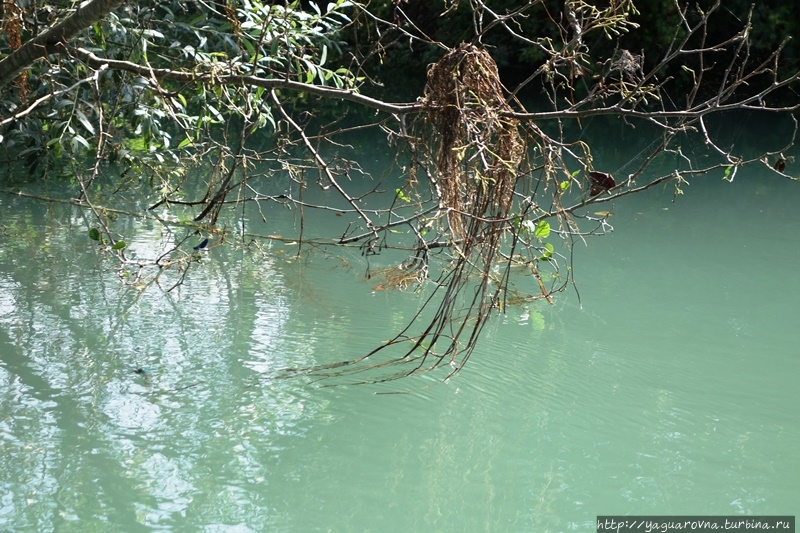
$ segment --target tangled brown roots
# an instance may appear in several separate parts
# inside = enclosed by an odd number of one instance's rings
[[[463,45],[449,52],[428,71],[427,104],[431,124],[439,139],[434,159],[436,185],[441,207],[447,210],[450,232],[454,242],[468,244],[477,238],[493,235],[497,238],[497,224],[508,216],[517,177],[517,171],[524,154],[524,145],[520,137],[517,120],[502,115],[512,109],[506,102],[495,62],[487,52],[468,44]]]

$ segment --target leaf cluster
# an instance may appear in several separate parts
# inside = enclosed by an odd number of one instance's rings
[[[69,55],[55,55],[34,65],[26,72],[28,92],[7,87],[0,108],[0,116],[11,117],[1,122],[2,154],[7,162],[23,162],[32,176],[65,166],[57,163],[95,157],[126,168],[156,168],[175,165],[191,155],[187,149],[221,136],[226,128],[277,131],[268,91],[214,82],[217,76],[230,73],[296,81],[305,84],[352,90],[360,84],[359,77],[342,64],[344,52],[340,29],[349,23],[350,0],[333,1],[324,12],[319,8],[304,12],[297,1],[284,5],[252,1],[233,4],[152,0],[147,2],[128,4],[86,29],[69,47],[77,51],[145,67],[144,71],[133,73],[104,68],[94,70]],[[72,2],[57,2],[44,6],[33,4],[24,9],[25,22],[22,26],[22,40],[31,39],[58,20],[71,16],[75,7]],[[145,69],[165,69],[204,76],[204,82],[194,83],[154,79]],[[9,41],[0,42],[0,53],[12,53]],[[294,94],[296,101],[305,96]]]

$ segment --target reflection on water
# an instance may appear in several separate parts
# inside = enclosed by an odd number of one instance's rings
[[[800,191],[794,184],[770,181],[754,173],[751,182],[697,184],[676,204],[669,193],[656,191],[609,206],[617,232],[578,249],[575,263],[578,294],[562,294],[554,307],[541,303],[513,308],[493,321],[464,372],[445,384],[428,375],[380,386],[322,388],[299,380],[270,379],[276,369],[336,361],[360,354],[393,335],[416,310],[417,296],[373,290],[355,255],[343,261],[316,251],[294,260],[294,249],[276,247],[263,254],[212,246],[173,293],[124,289],[88,239],[79,216],[53,206],[45,217],[39,207],[20,199],[2,198],[0,271],[0,529],[18,531],[480,531],[593,531],[597,514],[792,514],[800,488],[795,472],[800,471],[797,376],[800,367],[795,330],[800,252],[795,243]],[[130,246],[153,246],[145,227]],[[267,233],[280,233],[280,220],[270,219]]]

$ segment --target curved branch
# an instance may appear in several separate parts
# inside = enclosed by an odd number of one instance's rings
[[[389,103],[350,90],[302,83],[286,79],[263,78],[258,76],[233,74],[221,75],[208,72],[193,72],[181,71],[165,68],[151,68],[127,61],[102,58],[84,48],[71,48],[70,53],[94,68],[106,66],[110,69],[131,72],[149,79],[178,81],[184,83],[206,83],[220,85],[242,85],[262,87],[266,89],[285,89],[330,98],[352,101],[377,110],[389,113],[404,114],[419,111],[423,105],[419,103]]]
[[[67,42],[79,33],[104,17],[115,8],[122,4],[124,0],[91,0],[80,7],[71,15],[48,30],[40,34],[0,61],[0,88],[11,82],[24,70],[38,60],[56,52]]]

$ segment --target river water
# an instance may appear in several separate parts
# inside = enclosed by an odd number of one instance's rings
[[[800,509],[800,331],[798,327],[800,186],[757,168],[740,172],[732,184],[713,176],[696,179],[674,203],[672,190],[657,189],[604,205],[615,233],[577,245],[574,267],[577,288],[558,295],[555,304],[534,302],[493,317],[466,368],[447,382],[425,375],[381,385],[321,387],[304,379],[270,379],[275,369],[331,362],[362,354],[399,331],[421,302],[415,293],[375,290],[358,252],[342,257],[312,248],[296,258],[297,246],[273,241],[261,251],[212,243],[177,288],[168,293],[154,285],[142,292],[120,284],[112,261],[86,236],[92,220],[77,208],[5,195],[0,200],[0,531],[534,531],[594,531],[597,514],[682,515],[796,515]],[[130,250],[145,253],[166,231],[152,221],[120,218]],[[290,230],[297,213],[269,214],[261,232],[272,234]],[[345,223],[332,216],[309,222],[311,234]]]

